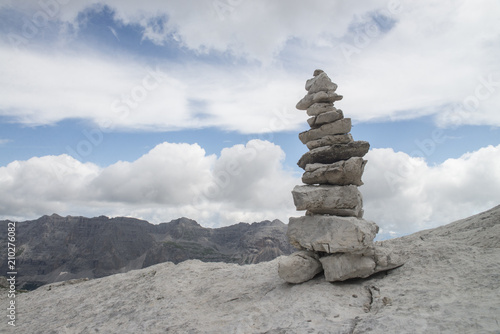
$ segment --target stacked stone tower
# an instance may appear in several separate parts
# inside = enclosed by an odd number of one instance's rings
[[[334,102],[343,98],[335,92],[338,86],[321,70],[316,70],[312,79],[307,80],[305,87],[308,92],[304,98],[297,103],[297,109],[308,111],[310,130],[300,133],[299,138],[310,150],[299,159],[298,166],[305,170],[302,180],[306,185],[298,185],[292,190],[293,199],[297,210],[306,210],[305,216],[290,219],[287,233],[290,243],[301,251],[282,259],[279,265],[279,276],[290,283],[300,283],[308,280],[324,270],[326,281],[342,281],[350,278],[367,277],[376,272],[390,269],[398,266],[402,263],[392,255],[390,250],[374,244],[373,240],[378,231],[378,227],[375,223],[363,219],[363,199],[358,187],[364,184],[361,180],[366,162],[362,157],[369,151],[369,143],[365,141],[354,141],[351,135],[351,118],[344,118],[342,110],[334,108]]]

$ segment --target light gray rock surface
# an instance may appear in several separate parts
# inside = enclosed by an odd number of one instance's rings
[[[326,112],[317,116],[314,116],[308,119],[307,121],[311,128],[317,128],[327,123],[331,123],[341,119],[343,118],[343,113],[341,109],[333,111]]]
[[[326,136],[330,136],[349,133],[351,129],[351,118],[344,118],[336,121],[332,123],[325,124],[319,127],[314,129],[308,130],[299,134],[299,138],[304,145],[311,141],[319,139]]]
[[[386,270],[395,268],[400,266],[404,264],[404,259],[395,252],[393,248],[388,245],[378,245],[374,250],[374,259],[376,263],[375,272],[385,271]]]
[[[352,157],[363,157],[368,151],[370,146],[368,142],[364,141],[354,141],[346,144],[336,144],[329,146],[318,147],[307,152],[298,160],[298,166],[304,169],[307,164],[319,163],[330,164],[342,160],[346,160]]]
[[[306,145],[310,151],[311,150],[319,147],[328,146],[329,146],[337,144],[346,144],[354,141],[351,135],[352,134],[340,134],[342,135],[326,136],[324,137],[319,139],[308,142]]]
[[[162,263],[148,268],[72,284],[60,283],[41,287],[33,292],[17,294],[18,317],[15,330],[7,324],[6,317],[0,322],[0,332],[25,334],[46,333],[219,333],[279,333],[292,334],[315,333],[362,334],[441,333],[445,334],[468,333],[499,333],[498,310],[500,306],[500,206],[488,211],[453,224],[376,244],[393,248],[396,253],[405,257],[406,261],[402,267],[364,279],[332,283],[326,282],[322,275],[302,284],[289,284],[280,279],[277,270],[279,259],[254,265],[208,263],[192,260],[178,264]],[[6,310],[8,300],[6,290],[0,290],[0,309]]]
[[[163,263],[143,269],[73,284],[59,283],[41,287],[34,291],[16,296],[17,314],[16,329],[9,326],[4,315],[8,301],[6,290],[0,290],[0,308],[3,312],[0,324],[0,332],[25,334],[50,333],[183,333],[271,333],[298,334],[309,333],[368,334],[435,333],[449,334],[464,333],[500,333],[498,313],[500,306],[500,206],[486,212],[437,229],[424,231],[406,237],[375,243],[390,248],[406,259],[404,266],[363,279],[332,283],[326,282],[322,274],[303,284],[289,284],[279,278],[277,269],[280,259],[252,265],[208,263],[192,260],[179,264]]]
[[[316,116],[330,111],[334,111],[338,110],[333,106],[333,103],[329,102],[326,103],[315,103],[308,108],[306,112],[308,116]]]
[[[340,100],[344,97],[341,95],[339,95],[333,91],[321,91],[312,94],[308,94],[302,99],[297,103],[296,108],[300,110],[306,110],[315,103],[329,103]]]
[[[348,216],[359,217],[362,212],[362,196],[356,186],[352,185],[345,186],[323,185],[316,186],[314,185],[297,185],[292,191],[293,200],[297,210],[306,210],[311,213],[316,214],[329,214],[339,216]]]
[[[353,217],[343,217],[333,216],[316,215],[312,216],[291,217],[289,221],[289,227],[287,233],[291,245],[299,249],[304,249],[312,251],[329,253],[348,252],[359,254],[366,253],[372,253],[373,244],[373,240],[378,231],[378,226],[373,222]]]
[[[278,266],[278,275],[284,280],[290,283],[303,283],[313,278],[318,274],[323,271],[321,263],[317,254],[310,251],[299,251],[294,253],[293,253],[287,257],[281,257]]]
[[[327,256],[320,258],[320,260],[324,270],[325,280],[332,282],[337,281],[343,281],[352,278],[365,278],[373,274],[376,264],[374,260],[370,257],[353,254],[336,254]]]
[[[344,185],[353,185],[360,186],[364,184],[361,180],[365,165],[367,161],[360,157],[354,157],[347,160],[343,160],[332,164],[310,164],[306,165],[305,172],[302,177],[302,182],[306,184],[321,184]]]
[[[312,78],[307,80],[306,83],[305,88],[308,92],[310,94],[316,93],[322,91],[332,91],[334,92],[337,88],[337,84],[333,83],[326,73],[324,72],[320,72],[322,73],[316,75]]]

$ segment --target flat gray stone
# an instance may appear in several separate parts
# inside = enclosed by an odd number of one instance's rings
[[[309,164],[319,163],[328,164],[343,160],[347,160],[352,157],[363,157],[369,150],[370,144],[365,141],[355,141],[344,144],[336,144],[329,146],[324,146],[313,149],[303,155],[297,163],[299,167],[305,169],[306,165]]]
[[[308,108],[307,111],[307,115],[312,116],[316,116],[326,112],[332,111],[336,111],[337,110],[333,105],[333,103],[329,102],[331,103],[315,103]]]
[[[321,184],[344,185],[353,185],[360,186],[364,184],[361,179],[364,169],[364,167],[367,161],[360,157],[354,157],[347,160],[343,160],[332,164],[310,164],[306,165],[305,172],[302,177],[302,182],[306,184]]]
[[[297,185],[292,191],[293,200],[297,210],[306,210],[310,213],[315,214],[329,214],[339,216],[345,216],[360,217],[362,214],[362,196],[356,186],[352,185],[345,186],[323,185],[316,186],[312,185]]]
[[[374,270],[376,272],[384,271],[396,268],[404,264],[404,259],[399,255],[394,252],[392,247],[386,246],[382,243],[375,246],[374,251],[374,259],[376,263],[376,266]]]
[[[308,119],[307,121],[311,128],[317,128],[324,124],[331,123],[341,119],[344,117],[343,114],[342,110],[339,109],[335,111],[331,111],[318,115],[319,116],[314,116]]]
[[[299,134],[299,138],[303,144],[307,144],[308,142],[319,139],[323,137],[341,134],[346,134],[350,132],[352,127],[350,118],[342,118],[332,123],[324,124],[318,128],[305,131]]]
[[[330,282],[341,281],[352,278],[365,278],[373,274],[376,265],[374,260],[370,257],[352,254],[337,254],[323,257],[320,260],[323,266],[325,276],[325,280]]]
[[[311,150],[319,147],[328,146],[329,146],[337,144],[345,144],[354,141],[351,135],[352,134],[342,134],[340,135],[326,136],[319,139],[308,142],[306,145],[310,151]]]
[[[297,103],[296,108],[300,110],[307,110],[312,104],[321,102],[324,103],[328,103],[341,100],[344,97],[341,95],[339,95],[332,90],[330,91],[320,91],[316,93],[308,94],[301,100]]]
[[[373,222],[353,217],[345,217],[318,215],[313,216],[291,217],[289,220],[287,235],[292,246],[301,249],[319,252],[332,253],[373,254],[373,241],[378,231],[378,226]]]
[[[338,88],[337,84],[333,83],[326,73],[324,72],[321,73],[306,81],[305,89],[311,94],[316,93],[322,91],[334,91]]]
[[[323,271],[321,263],[317,254],[311,251],[298,251],[286,257],[281,257],[278,266],[278,275],[284,280],[289,283],[296,283],[294,284],[305,282],[315,277],[315,276]]]

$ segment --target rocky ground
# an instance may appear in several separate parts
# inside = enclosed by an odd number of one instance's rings
[[[10,328],[4,315],[0,324],[0,332],[33,333],[385,333],[500,333],[500,206],[483,213],[439,228],[384,242],[384,246],[393,248],[394,252],[406,258],[404,266],[368,278],[329,283],[321,275],[310,281],[297,285],[286,283],[277,276],[278,260],[252,265],[240,266],[236,264],[208,263],[192,260],[178,264],[164,263],[143,269],[87,281],[65,282],[43,286],[32,292],[19,294],[16,298],[17,311],[16,328]],[[4,289],[0,297],[2,313],[6,311],[7,293]]]

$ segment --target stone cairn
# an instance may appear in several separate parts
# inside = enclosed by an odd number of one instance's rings
[[[334,108],[334,103],[344,97],[335,93],[337,86],[322,70],[315,70],[312,78],[306,81],[305,88],[308,92],[295,108],[306,111],[310,117],[307,121],[311,129],[299,134],[299,139],[310,149],[298,161],[298,166],[305,170],[301,180],[307,185],[298,185],[292,190],[293,199],[297,210],[306,210],[305,216],[290,219],[287,233],[290,243],[300,251],[280,260],[278,272],[280,277],[290,283],[301,283],[311,279],[322,271],[327,281],[341,281],[352,278],[365,278],[377,272],[387,270],[402,265],[401,261],[392,254],[391,250],[372,243],[379,229],[375,223],[363,219],[362,196],[358,189],[363,183],[361,179],[366,161],[362,157],[369,151],[369,143],[365,141],[354,141],[350,133],[351,127],[351,118],[344,118],[342,110]]]

